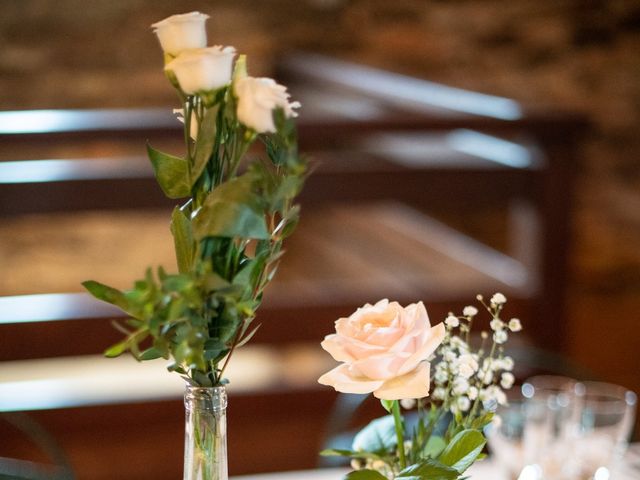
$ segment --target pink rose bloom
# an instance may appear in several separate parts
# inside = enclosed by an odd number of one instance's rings
[[[404,308],[396,302],[390,302],[385,298],[372,306],[368,304],[360,308],[348,318],[342,318],[336,321],[336,334],[327,335],[321,345],[336,360],[343,363],[320,377],[319,383],[332,386],[339,392],[360,394],[373,392],[375,397],[386,400],[392,400],[427,397],[430,383],[430,364],[426,361],[442,341],[446,332],[443,323],[431,327],[427,313],[423,303],[411,304]]]

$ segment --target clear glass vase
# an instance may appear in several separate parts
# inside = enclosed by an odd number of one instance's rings
[[[187,384],[184,397],[185,411],[185,435],[184,480],[228,480],[226,433],[226,417],[227,395],[224,387],[195,387]]]

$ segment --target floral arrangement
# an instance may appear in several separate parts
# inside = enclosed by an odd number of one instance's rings
[[[285,238],[291,234],[298,221],[299,209],[293,201],[302,188],[306,172],[306,162],[299,156],[294,119],[299,102],[290,102],[286,88],[267,78],[255,78],[248,75],[245,55],[236,56],[234,47],[208,46],[205,25],[208,16],[197,12],[168,17],[152,26],[164,51],[165,73],[180,99],[179,120],[184,123],[185,152],[181,157],[161,152],[148,145],[147,150],[157,181],[167,197],[183,201],[173,210],[170,226],[174,241],[178,272],[169,274],[160,266],[155,274],[151,269],[127,292],[93,281],[83,282],[84,287],[95,297],[119,307],[130,316],[125,325],[116,325],[127,336],[105,352],[107,356],[116,356],[128,350],[140,361],[162,357],[173,360],[168,369],[179,373],[193,386],[212,387],[226,383],[224,372],[234,350],[248,341],[258,329],[251,326],[266,287],[275,274]]]
[[[389,415],[374,420],[356,435],[351,450],[326,449],[322,454],[350,457],[353,470],[345,476],[346,480],[451,480],[463,478],[465,471],[477,460],[483,457],[482,451],[486,442],[483,432],[485,426],[498,420],[494,415],[495,406],[507,403],[504,391],[514,385],[513,360],[503,352],[509,333],[521,331],[521,323],[516,317],[506,322],[500,318],[507,299],[497,292],[487,303],[480,294],[477,299],[490,316],[491,340],[487,331],[481,332],[480,345],[473,349],[470,336],[474,320],[480,311],[474,306],[466,306],[460,316],[450,313],[442,323],[431,326],[427,312],[422,302],[402,307],[396,302],[382,300],[374,305],[367,304],[348,317],[336,320],[336,333],[327,336],[321,345],[340,365],[319,378],[319,383],[334,387],[338,392],[363,394],[371,393],[378,398]],[[408,410],[416,409],[411,415],[402,416],[401,406]],[[430,364],[436,362],[432,377]]]

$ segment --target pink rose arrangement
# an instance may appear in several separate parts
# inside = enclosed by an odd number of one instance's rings
[[[333,387],[336,391],[349,394],[373,394],[389,414],[373,421],[355,436],[351,450],[329,449],[321,454],[351,457],[354,470],[346,475],[345,480],[456,480],[462,478],[468,467],[481,457],[486,440],[482,429],[493,420],[495,407],[507,401],[503,390],[511,387],[514,381],[512,359],[505,354],[504,345],[509,335],[522,329],[519,319],[502,320],[501,315],[507,298],[498,292],[487,302],[478,294],[478,300],[491,317],[489,324],[493,333],[481,332],[479,346],[472,348],[470,335],[473,322],[479,311],[475,306],[466,306],[460,315],[449,313],[444,321],[432,327],[423,302],[414,303],[405,307],[385,299],[373,305],[367,304],[348,317],[335,321],[336,332],[326,336],[321,345],[340,365],[319,377],[319,383]],[[409,422],[400,412],[401,405],[406,409],[417,407]],[[431,377],[430,364],[435,361],[433,389],[430,395]]]
[[[347,318],[342,318],[336,321],[336,333],[327,336],[321,345],[336,360],[343,363],[321,377],[319,383],[332,386],[338,391],[346,393],[373,393],[375,397],[386,400],[427,397],[429,391],[430,365],[427,360],[444,339],[445,331],[443,322],[432,328],[424,304],[421,302],[403,307],[396,302],[389,302],[386,298],[373,305],[366,304]]]

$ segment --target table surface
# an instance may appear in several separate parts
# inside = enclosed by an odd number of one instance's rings
[[[331,469],[324,469],[300,471],[282,472],[255,475],[237,476],[232,477],[232,480],[292,480],[296,479],[313,480],[341,480],[344,474],[350,470],[342,468],[333,468]],[[640,479],[640,442],[630,446],[625,457],[625,464],[616,470],[614,475],[609,478],[616,480],[636,480]],[[471,480],[507,480],[508,476],[490,459],[486,459],[475,464],[466,472],[471,476]]]

